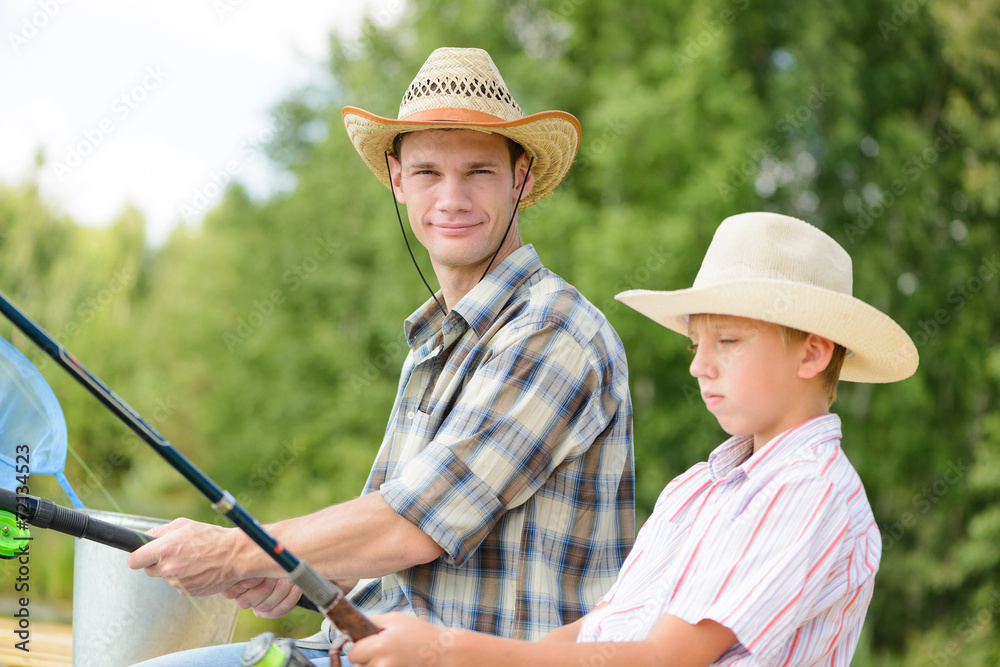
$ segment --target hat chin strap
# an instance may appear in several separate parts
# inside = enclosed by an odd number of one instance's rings
[[[480,282],[487,275],[506,239],[512,226],[513,221],[517,214],[519,205],[522,198],[528,175],[533,163],[533,156],[529,156],[529,163],[516,201],[509,221],[506,230],[502,239],[480,279]]]
[[[412,261],[421,279],[444,316],[449,312],[443,306],[421,271],[413,252],[405,231],[395,194],[387,150],[384,155],[387,171],[391,176],[388,180],[392,198],[403,238]],[[505,232],[482,276],[480,282],[487,275],[506,239],[512,226],[513,221],[517,214],[519,205],[522,198],[527,181],[527,177],[533,163],[533,156],[529,156],[529,161],[526,173]]]
[[[401,217],[392,182],[391,171],[388,158],[387,150],[384,155],[387,171],[390,176],[388,180],[390,189],[392,194],[392,198],[403,238],[412,261],[421,279],[425,285],[444,316],[447,316],[447,311],[438,299],[436,295],[424,276],[416,260],[406,234]]]

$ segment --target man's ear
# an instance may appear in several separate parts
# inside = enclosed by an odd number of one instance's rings
[[[401,164],[398,158],[389,153],[388,160],[390,177],[393,192],[398,202],[402,204],[406,204],[401,181]]]
[[[835,345],[832,340],[810,333],[802,343],[800,362],[798,376],[803,379],[810,379],[819,375],[825,370],[830,363]]]
[[[534,173],[528,169],[529,160],[526,154],[522,154],[516,163],[514,177],[514,195],[515,201],[520,193],[522,201],[531,192],[535,180]],[[523,195],[521,192],[522,183],[524,183]]]

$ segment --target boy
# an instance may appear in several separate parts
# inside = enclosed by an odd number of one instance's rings
[[[848,665],[853,654],[870,599],[882,545],[861,481],[840,448],[840,418],[829,412],[838,379],[860,382],[891,382],[908,378],[917,367],[917,352],[908,335],[890,318],[852,296],[851,259],[828,235],[800,220],[770,213],[750,213],[727,218],[718,229],[691,289],[663,292],[635,290],[617,295],[619,300],[670,329],[691,337],[694,356],[690,370],[699,382],[706,405],[732,437],[665,488],[611,590],[586,617],[550,633],[538,643],[514,642],[462,631],[443,630],[392,614],[376,620],[386,629],[357,643],[349,655],[353,664],[410,664],[545,665]]]

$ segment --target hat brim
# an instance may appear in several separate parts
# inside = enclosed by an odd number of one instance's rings
[[[631,290],[616,295],[616,299],[671,330],[686,336],[688,317],[693,314],[729,315],[760,320],[816,334],[844,346],[848,351],[840,376],[840,380],[865,383],[886,383],[902,380],[914,374],[918,364],[918,353],[911,339],[896,322],[870,305],[854,297],[813,286],[777,280],[749,280],[673,291]]]
[[[511,121],[400,120],[381,117],[356,107],[345,107],[342,113],[343,121],[350,139],[365,163],[387,188],[390,184],[384,154],[391,149],[394,138],[401,133],[431,129],[467,129],[499,134],[509,138],[521,145],[534,160],[532,167],[535,179],[532,189],[522,200],[519,207],[523,209],[537,202],[552,192],[569,170],[579,146],[581,133],[580,124],[573,115],[560,111],[544,111]]]

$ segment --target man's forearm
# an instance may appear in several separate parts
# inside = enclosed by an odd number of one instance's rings
[[[432,560],[444,552],[432,539],[389,507],[377,492],[306,515],[272,524],[266,527],[284,546],[309,563],[325,576],[342,582],[381,576]],[[235,551],[241,564],[238,568],[249,577],[277,577],[285,574],[271,558],[241,534],[233,537],[240,542]]]

